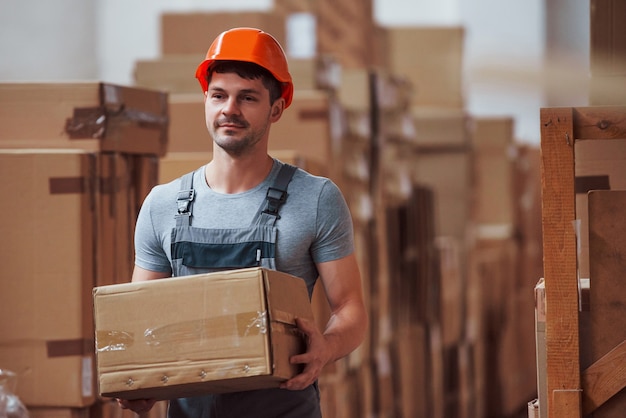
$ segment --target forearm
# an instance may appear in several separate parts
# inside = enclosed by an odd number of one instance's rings
[[[365,337],[368,326],[368,317],[364,301],[361,280],[355,255],[351,255],[335,261],[319,264],[318,268],[324,287],[331,311],[331,315],[323,332],[327,353],[328,362],[335,361],[349,354],[361,344]]]
[[[355,350],[364,340],[368,326],[368,317],[364,306],[359,300],[353,303],[332,314],[327,324],[323,333],[325,339],[329,350],[329,363],[337,360],[346,356]]]

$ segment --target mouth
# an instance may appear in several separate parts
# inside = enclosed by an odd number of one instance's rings
[[[235,121],[229,120],[231,121],[217,121],[216,126],[217,128],[234,129],[243,129],[247,127],[247,126],[248,125],[243,122],[239,121]]]

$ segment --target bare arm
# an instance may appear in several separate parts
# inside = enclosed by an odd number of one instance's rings
[[[363,292],[360,274],[355,255],[353,254],[338,260],[318,264],[318,270],[327,296],[331,311],[331,316],[322,334],[314,322],[304,319],[297,319],[297,326],[307,338],[307,352],[290,358],[292,363],[301,363],[305,365],[304,371],[283,384],[283,388],[295,390],[301,390],[314,382],[319,376],[324,366],[347,355],[359,346],[364,339],[368,325],[368,317],[363,298]]]
[[[318,265],[321,279],[324,286],[331,310],[331,315],[323,334],[331,351],[332,355],[329,361],[335,361],[349,354],[360,345],[364,338],[368,325],[368,318],[364,303],[361,278],[355,255],[353,254],[342,259]]]
[[[135,265],[132,275],[131,282],[136,282],[164,278],[171,277],[171,273],[163,272],[158,272],[145,269]]]

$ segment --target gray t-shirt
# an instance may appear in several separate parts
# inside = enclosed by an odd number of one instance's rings
[[[298,168],[289,184],[287,200],[280,210],[276,226],[278,230],[276,254],[276,269],[304,279],[311,293],[318,275],[315,263],[331,261],[344,257],[352,253],[354,249],[352,220],[346,202],[337,186],[329,179],[312,175]],[[135,264],[147,270],[171,273],[171,234],[177,211],[176,197],[181,188],[181,178],[154,187],[144,201],[137,220],[135,235]],[[275,160],[271,172],[263,182],[251,190],[235,194],[218,193],[209,188],[204,177],[204,166],[194,171],[193,186],[196,193],[193,203],[192,226],[202,228],[245,228],[249,226],[265,198],[268,187],[272,185],[283,162]]]

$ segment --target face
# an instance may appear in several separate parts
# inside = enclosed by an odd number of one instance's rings
[[[213,73],[205,99],[205,111],[206,125],[216,144],[230,154],[235,155],[242,155],[258,146],[267,145],[270,124],[279,119],[282,110],[283,98],[270,105],[269,93],[260,79],[249,80],[242,78],[234,73]]]

